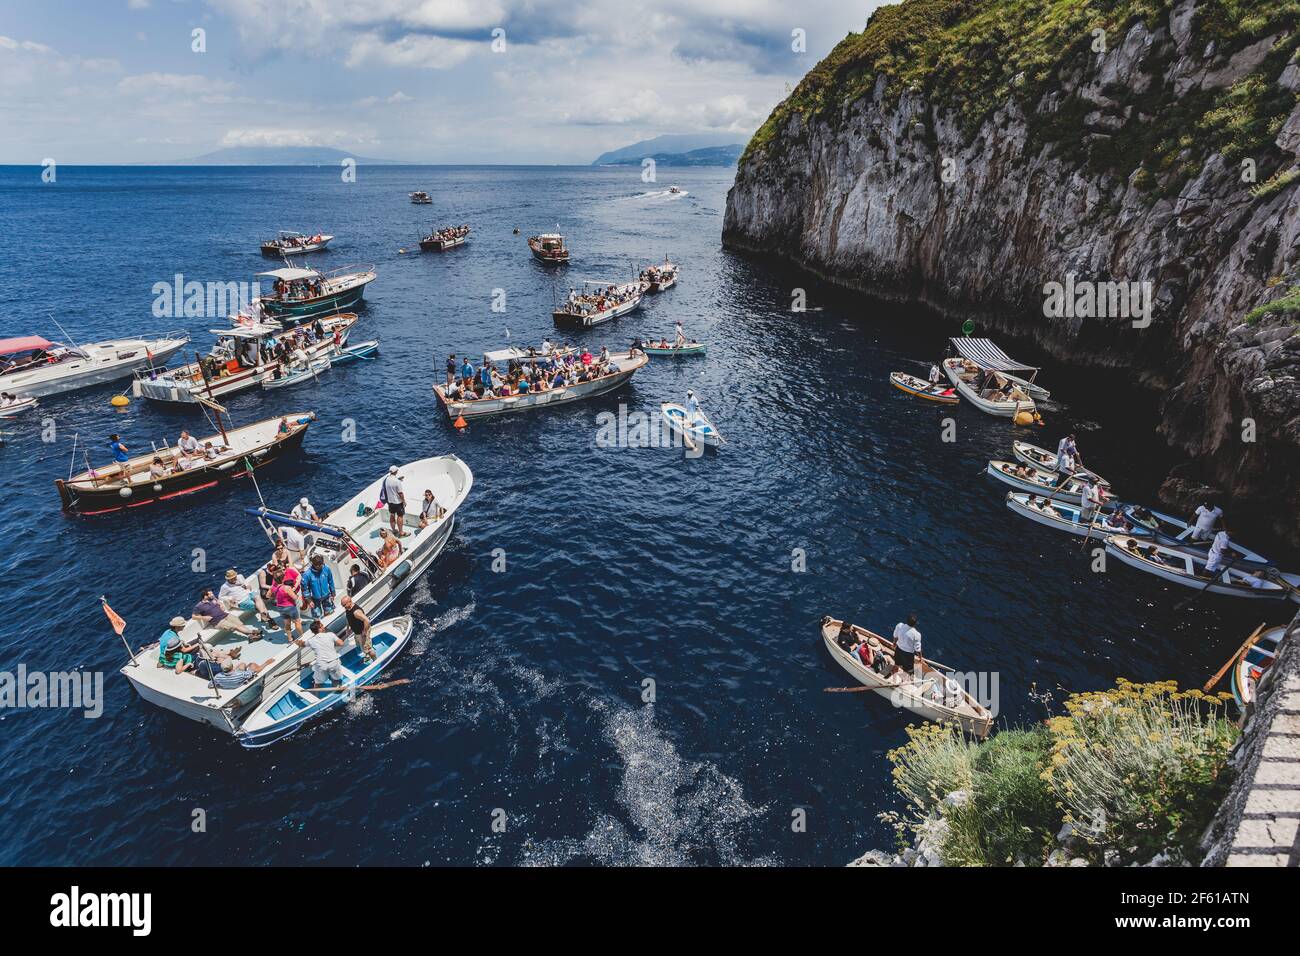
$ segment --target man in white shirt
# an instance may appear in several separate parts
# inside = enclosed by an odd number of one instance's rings
[[[312,665],[314,686],[325,686],[332,686],[333,681],[342,681],[344,677],[337,649],[346,643],[345,639],[326,629],[318,618],[312,622],[309,633],[304,637],[295,639],[295,643],[313,650],[314,658]]]
[[[686,412],[686,421],[687,425],[693,424],[695,421],[699,412],[699,403],[692,389],[688,389],[687,393],[685,406]]]
[[[246,611],[256,611],[260,619],[268,626],[268,630],[278,631],[258,590],[250,585],[247,580],[234,569],[228,569],[225,575],[225,581],[218,592],[218,600],[231,612]]]
[[[1080,519],[1082,523],[1091,524],[1102,501],[1101,488],[1084,477],[1082,481],[1081,494],[1081,510]]]
[[[296,567],[302,565],[305,557],[306,547],[305,537],[295,528],[291,526],[281,526],[280,534],[286,548],[289,553],[291,562]]]
[[[307,497],[302,497],[298,505],[293,508],[291,512],[292,516],[301,520],[308,521],[319,521],[318,515]]]
[[[382,496],[389,512],[390,528],[394,534],[400,537],[409,536],[403,530],[406,501],[404,493],[404,487],[396,465],[390,467],[389,473],[382,482]]]
[[[1195,541],[1209,540],[1214,534],[1216,526],[1223,516],[1223,511],[1212,500],[1208,500],[1195,510],[1195,523],[1191,537]]]
[[[1211,575],[1216,575],[1225,569],[1226,563],[1225,559],[1228,555],[1231,544],[1227,531],[1222,529],[1215,534],[1209,550],[1206,566],[1206,572]]]
[[[200,451],[200,444],[187,430],[183,430],[180,434],[178,444],[179,450],[188,457],[193,457]]]
[[[898,623],[892,633],[895,644],[895,671],[902,670],[906,676],[914,674],[916,663],[923,660],[922,653],[921,634],[916,628],[917,619],[916,614],[908,615],[907,621]]]

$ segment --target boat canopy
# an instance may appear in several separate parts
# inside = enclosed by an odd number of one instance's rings
[[[265,324],[254,323],[245,325],[241,324],[227,329],[213,329],[208,331],[219,337],[248,338],[258,338],[277,333],[283,331],[282,327]]]
[[[1038,367],[1015,361],[989,339],[985,338],[951,337],[951,341],[959,355],[974,362],[984,368],[1003,372],[1029,371],[1038,372]]]
[[[41,349],[50,349],[55,344],[39,336],[26,336],[13,338],[0,339],[0,355],[5,355]]]
[[[485,352],[483,357],[491,362],[505,362],[511,360],[541,359],[550,357],[549,353],[544,353],[539,350],[530,353],[528,350],[515,347],[511,347],[503,349]]]
[[[316,270],[288,267],[278,269],[260,273],[257,273],[258,277],[268,277],[286,281],[291,281],[316,277],[320,274]]]

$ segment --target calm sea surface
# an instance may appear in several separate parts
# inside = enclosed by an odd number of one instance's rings
[[[373,262],[378,271],[352,339],[380,339],[381,360],[329,371],[316,384],[229,399],[236,422],[315,409],[303,457],[258,473],[267,503],[287,509],[303,495],[326,507],[348,498],[392,464],[454,451],[472,467],[476,481],[446,553],[394,610],[417,618],[418,636],[387,674],[413,683],[371,695],[283,743],[259,752],[142,702],[119,672],[126,654],[97,605],[106,593],[136,646],[150,641],[230,565],[249,570],[268,556],[264,537],[243,509],[258,502],[247,481],[179,504],[96,520],[63,517],[52,481],[70,470],[74,436],[103,462],[110,431],[137,449],[187,428],[209,431],[201,415],[137,401],[117,412],[111,386],[43,400],[39,412],[1,426],[12,433],[0,451],[0,669],[104,671],[104,715],[47,710],[0,710],[0,863],[173,864],[839,864],[892,838],[875,813],[896,808],[885,753],[905,741],[906,718],[875,695],[823,693],[851,682],[821,647],[816,621],[826,612],[884,631],[915,609],[929,654],[959,668],[997,672],[1001,726],[1032,723],[1047,713],[1028,693],[1099,688],[1120,677],[1202,683],[1258,622],[1286,620],[1286,608],[1209,598],[1176,612],[1186,592],[1121,566],[1095,575],[1077,540],[1007,512],[1002,487],[980,473],[988,457],[1008,457],[1013,428],[970,408],[942,409],[902,395],[886,379],[894,368],[921,374],[957,329],[918,310],[850,299],[721,250],[720,230],[731,170],[668,170],[648,186],[634,169],[361,167],[357,183],[342,184],[338,169],[60,168],[56,185],[42,185],[38,169],[0,168],[0,336],[32,334],[90,340],[184,327],[206,349],[222,319],[152,317],[154,282],[248,280],[269,264],[256,245],[280,228],[334,233],[332,250],[309,258],[318,268]],[[570,337],[594,347],[670,331],[675,320],[710,347],[707,359],[653,362],[614,396],[452,431],[429,389],[447,355],[556,338],[549,311],[575,279],[616,279],[667,253],[683,266],[679,285],[613,325]],[[1150,397],[1047,364],[1041,377],[1063,404],[1032,437],[1053,444],[1065,427],[1077,428],[1085,458],[1125,496],[1151,501],[1166,456],[1155,436]],[[696,461],[673,449],[596,447],[597,413],[653,410],[695,388],[730,444]],[[524,238],[560,225],[574,260],[557,275],[530,260]],[[405,253],[432,223],[472,223],[471,242],[446,254]],[[809,312],[789,312],[794,287],[807,288]],[[941,418],[955,418],[957,442],[941,442]],[[435,205],[411,206],[406,193],[423,187]],[[206,811],[207,833],[190,830],[197,808]],[[206,551],[206,573],[192,570],[194,548]],[[505,290],[506,312],[492,312],[494,290]],[[806,811],[806,833],[791,827],[797,809]]]

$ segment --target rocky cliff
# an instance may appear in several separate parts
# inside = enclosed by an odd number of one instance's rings
[[[1180,454],[1162,494],[1174,500],[1205,483],[1231,493],[1236,516],[1266,522],[1280,535],[1300,544],[1300,539],[1300,230],[1300,0],[906,0],[877,11],[861,34],[851,34],[799,84],[753,137],[728,198],[723,243],[734,249],[780,256],[826,278],[883,297],[921,301],[950,316],[1034,339],[1061,361],[1129,370],[1161,406],[1163,439]],[[1083,300],[1045,315],[1048,283],[1126,283],[1097,290],[1145,287],[1153,297],[1148,326]]]

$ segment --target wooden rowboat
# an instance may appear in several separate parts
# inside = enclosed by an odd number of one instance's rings
[[[348,692],[316,689],[312,666],[306,665],[290,680],[265,696],[261,704],[247,717],[237,735],[240,743],[250,749],[264,747],[288,737],[306,724],[343,705],[348,699]],[[355,688],[372,682],[398,655],[408,642],[413,631],[413,622],[411,616],[402,616],[374,624],[371,629],[371,644],[377,658],[373,661],[368,660],[357,646],[355,637],[349,637],[339,653],[343,676],[342,686]]]
[[[330,364],[334,366],[347,364],[359,361],[374,359],[378,354],[379,343],[376,339],[354,344],[342,346],[337,353],[329,357]]]
[[[1255,700],[1257,685],[1264,672],[1273,663],[1287,630],[1287,626],[1277,626],[1265,630],[1251,646],[1247,647],[1238,657],[1231,670],[1231,689],[1238,706],[1244,711],[1247,705]]]
[[[698,443],[712,447],[717,447],[726,442],[702,409],[697,410],[695,418],[688,422],[688,412],[684,406],[673,403],[662,403],[661,408],[661,415],[671,430],[682,435],[689,446]]]
[[[901,371],[890,373],[890,382],[895,387],[913,396],[943,404],[956,404],[960,403],[960,397],[951,386],[940,383],[933,383]]]
[[[1018,490],[1051,497],[1054,502],[1058,501],[1069,504],[1082,505],[1083,481],[1078,478],[1066,478],[1058,483],[1059,476],[1029,466],[993,459],[987,466],[987,473]],[[1103,504],[1114,497],[1107,488],[1101,486],[1100,491]],[[1016,472],[1017,467],[1024,469],[1027,474]]]
[[[992,728],[994,715],[957,683],[943,674],[937,662],[925,660],[920,678],[899,672],[886,676],[869,667],[844,644],[849,641],[866,642],[874,654],[880,654],[892,668],[894,658],[894,642],[857,625],[850,625],[851,634],[839,637],[844,622],[825,616],[821,623],[821,632],[825,646],[837,663],[862,685],[869,687],[898,707],[908,710],[925,720],[941,723],[956,723],[966,732],[981,739],[987,737]]]
[[[706,355],[706,347],[703,343],[693,342],[682,346],[670,346],[666,348],[658,346],[648,345],[641,346],[643,352],[651,356],[670,357],[680,357]]]
[[[1058,498],[1049,501],[1046,496],[1028,493],[1008,492],[1006,496],[1006,506],[1011,510],[1040,524],[1080,536],[1101,540],[1120,532],[1148,542],[1157,540],[1153,531],[1136,522],[1129,511],[1136,506],[1117,503],[1117,508],[1103,511],[1096,518],[1095,525],[1091,520],[1083,521],[1081,505],[1065,503]],[[1128,529],[1113,521],[1116,509],[1133,525]]]
[[[320,372],[330,369],[332,364],[331,359],[327,356],[312,359],[306,367],[301,367],[279,378],[267,378],[261,384],[264,389],[275,389],[292,386],[310,380],[315,380]]]
[[[1012,444],[1013,453],[1017,459],[1040,470],[1055,474],[1056,470],[1057,455],[1048,450],[1024,441],[1014,440]],[[1086,468],[1080,468],[1069,473],[1076,476],[1089,478],[1093,483],[1107,487],[1111,484],[1096,473]]]
[[[1300,576],[1254,565],[1240,567],[1229,559],[1224,568],[1210,576],[1206,571],[1207,557],[1173,547],[1143,542],[1130,535],[1112,535],[1106,539],[1106,551],[1126,564],[1171,582],[1221,595],[1252,599],[1290,599],[1300,603]]]

